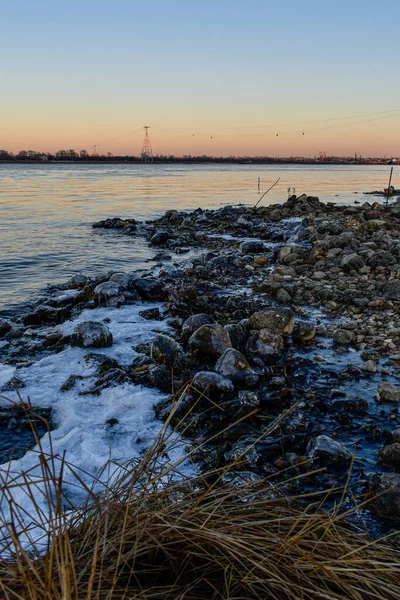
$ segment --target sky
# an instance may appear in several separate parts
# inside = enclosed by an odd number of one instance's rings
[[[67,2],[20,0],[14,3],[2,1],[0,15],[0,147],[15,152],[30,149],[53,152],[63,148],[89,149],[98,143],[100,152],[118,154],[140,154],[144,125],[149,125],[154,154],[312,156],[323,150],[329,155],[400,156],[400,92],[398,36],[400,17],[400,1],[388,0],[380,6],[375,0],[297,1],[243,0],[154,0],[146,2],[135,0],[71,0]]]

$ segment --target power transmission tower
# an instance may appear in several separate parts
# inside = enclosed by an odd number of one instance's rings
[[[149,128],[149,126],[144,126],[143,128],[145,132],[145,135],[142,148],[141,156],[141,160],[145,162],[153,161],[153,153],[151,143],[148,132]]]

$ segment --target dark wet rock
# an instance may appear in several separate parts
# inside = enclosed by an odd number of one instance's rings
[[[104,323],[93,321],[87,321],[80,323],[76,326],[70,339],[70,342],[73,346],[98,348],[111,346],[113,342],[113,337],[108,327]]]
[[[202,391],[207,390],[217,391],[221,393],[231,393],[235,390],[233,384],[231,380],[217,373],[205,371],[201,371],[196,374],[193,379],[193,387]]]
[[[247,331],[266,329],[276,332],[283,335],[288,335],[293,332],[294,324],[294,314],[292,310],[285,308],[283,309],[278,308],[261,311],[255,313],[248,319],[247,326]]]
[[[77,380],[81,378],[80,377],[73,374],[72,373],[62,385],[60,389],[60,390],[64,392],[69,391],[75,387]]]
[[[292,339],[297,342],[306,342],[311,340],[315,337],[316,333],[316,327],[311,323],[302,321],[296,323],[294,327],[292,335]]]
[[[187,343],[192,334],[202,326],[214,323],[214,319],[212,319],[209,315],[205,314],[197,314],[190,317],[183,323],[182,328],[181,337],[183,342]]]
[[[219,324],[207,324],[202,326],[193,333],[189,340],[189,346],[192,351],[200,354],[206,357],[213,358],[218,358],[224,351],[232,346],[228,332]]]
[[[0,338],[4,337],[4,336],[12,330],[12,323],[8,320],[0,318]]]
[[[400,301],[400,279],[394,279],[396,280],[391,280],[386,283],[383,289],[383,293],[384,297],[390,300],[396,300]]]
[[[67,283],[68,288],[73,289],[81,289],[85,287],[90,281],[89,277],[81,273],[78,273],[73,276]]]
[[[98,284],[95,288],[94,291],[94,299],[96,303],[100,306],[108,306],[115,305],[115,301],[117,300],[120,295],[120,288],[119,284],[113,281],[109,281]]]
[[[359,271],[364,265],[364,259],[359,255],[355,253],[344,256],[341,262],[341,267],[344,271],[348,273],[352,271]]]
[[[378,452],[378,456],[381,461],[382,462],[395,468],[398,469],[400,468],[400,443],[396,442],[381,448]]]
[[[54,308],[50,306],[46,305],[39,305],[33,312],[26,314],[23,318],[24,325],[34,325],[52,323],[58,323],[59,319],[59,315],[58,311]]]
[[[100,221],[92,224],[92,228],[120,229],[124,229],[128,225],[135,225],[136,223],[135,219],[123,219],[117,217],[111,218]]]
[[[164,245],[169,240],[171,236],[169,232],[160,230],[162,231],[158,231],[154,234],[151,236],[150,241],[151,245],[156,246]]]
[[[293,301],[292,297],[285,288],[281,287],[277,292],[276,297],[277,301],[281,304],[286,305],[291,305]]]
[[[148,277],[146,278],[140,278],[134,279],[131,283],[131,288],[135,289],[140,295],[144,300],[162,300],[164,296],[164,289],[162,283],[153,277]]]
[[[162,316],[159,308],[154,308],[150,309],[146,309],[142,311],[139,312],[139,315],[143,318],[147,320],[161,320]]]
[[[245,346],[247,339],[247,335],[245,329],[241,325],[237,324],[229,324],[224,327],[228,333],[230,338],[231,342],[233,348],[243,353]]]
[[[391,519],[400,520],[400,474],[394,473],[388,473],[377,476],[377,483],[373,490],[375,494],[375,499],[373,503],[373,507],[375,511],[382,516]]]
[[[278,333],[264,328],[257,332],[248,339],[245,349],[245,355],[254,360],[258,358],[265,362],[278,357],[283,348],[283,339]]]
[[[321,435],[310,442],[307,452],[308,456],[312,461],[325,466],[339,466],[348,464],[351,459],[351,454],[347,449],[347,448],[337,441],[325,435]]]
[[[381,382],[378,386],[378,396],[380,401],[385,402],[396,402],[396,403],[400,401],[400,388],[390,383],[385,381],[386,382]]]
[[[348,345],[353,344],[356,340],[356,334],[352,331],[344,329],[339,329],[334,332],[333,340],[334,342],[335,343],[339,345]]]
[[[250,240],[252,241],[246,241],[241,243],[240,246],[240,251],[244,254],[256,254],[261,253],[265,251],[265,247],[263,242],[255,240]]]
[[[74,299],[76,304],[86,303],[90,302],[93,298],[95,293],[94,290],[97,284],[93,283],[88,283],[83,289],[78,292]]]
[[[153,338],[151,349],[151,355],[154,360],[159,363],[166,364],[172,367],[178,367],[185,361],[185,355],[182,346],[167,335],[159,334]]]
[[[230,379],[235,383],[243,383],[250,386],[258,382],[258,376],[251,368],[246,358],[238,351],[232,348],[228,348],[219,358],[215,366],[216,372]]]
[[[148,364],[141,367],[137,367],[130,372],[130,378],[136,384],[159,389],[166,392],[171,392],[173,382],[171,376],[171,367],[164,364]]]

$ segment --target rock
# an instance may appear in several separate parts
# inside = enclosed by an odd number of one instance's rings
[[[380,449],[377,454],[380,460],[384,463],[392,466],[396,468],[400,468],[400,443],[395,442]]]
[[[265,251],[265,246],[263,242],[254,240],[255,241],[251,240],[252,241],[246,241],[241,243],[240,246],[240,251],[244,254],[256,254],[261,253]]]
[[[164,290],[162,284],[158,280],[153,277],[148,277],[146,278],[138,278],[131,281],[130,288],[135,289],[140,295],[144,300],[162,300],[164,296]]]
[[[339,345],[348,345],[354,343],[356,340],[356,336],[354,332],[349,330],[341,329],[339,329],[334,332],[333,340],[334,342],[335,343]]]
[[[248,339],[245,349],[245,353],[248,357],[253,359],[257,358],[261,358],[263,361],[277,358],[282,350],[283,346],[283,339],[279,334],[267,329],[262,329],[257,332]]]
[[[120,294],[120,288],[119,284],[113,281],[106,281],[108,282],[101,283],[94,288],[94,299],[97,304],[101,306],[109,306]]]
[[[294,324],[294,314],[292,310],[286,308],[282,309],[277,308],[277,309],[264,310],[253,314],[248,320],[247,325],[247,331],[266,329],[284,335],[289,335],[293,332]]]
[[[376,373],[377,371],[377,365],[375,361],[371,359],[372,360],[367,360],[361,367],[363,371],[371,373]]]
[[[312,340],[316,334],[316,330],[315,326],[308,322],[301,321],[295,324],[292,335],[292,339],[297,342],[304,342]]]
[[[5,335],[11,331],[12,327],[12,325],[10,321],[5,319],[0,318],[0,338],[5,336]]]
[[[217,358],[222,355],[225,350],[232,347],[228,332],[219,324],[207,324],[202,326],[193,333],[189,340],[189,346],[193,352],[197,352],[206,357]]]
[[[182,328],[181,337],[183,342],[186,344],[192,334],[203,325],[212,324],[215,322],[209,315],[205,314],[197,314],[190,317],[183,323]]]
[[[166,231],[160,230],[162,231],[157,231],[150,239],[150,244],[154,246],[158,246],[166,244],[166,243],[170,238],[170,234]]]
[[[193,387],[202,391],[209,389],[213,391],[217,391],[221,393],[231,393],[234,391],[234,387],[232,381],[228,379],[217,373],[210,372],[206,371],[202,371],[197,373],[194,377],[193,382]]]
[[[378,396],[380,401],[387,402],[400,402],[400,389],[396,386],[388,382],[384,381],[378,385]]]
[[[352,456],[345,446],[329,437],[325,435],[320,435],[310,442],[307,452],[309,458],[319,464],[326,466],[338,466],[345,465],[350,461]]]
[[[391,280],[387,282],[383,289],[383,294],[384,298],[391,300],[400,300],[400,279],[395,279],[397,280]]]
[[[344,256],[341,262],[341,266],[342,270],[348,273],[353,270],[358,272],[364,265],[364,259],[359,255],[355,253]]]
[[[218,360],[215,366],[216,372],[230,379],[235,383],[239,383],[242,382],[248,385],[254,385],[258,380],[258,376],[251,368],[246,358],[238,351],[232,348],[228,348],[221,356]]]
[[[111,346],[113,342],[113,337],[108,327],[104,323],[93,321],[87,321],[80,323],[76,326],[70,339],[70,342],[73,346],[98,348]]]
[[[78,273],[73,276],[67,283],[68,288],[73,289],[81,289],[85,287],[90,281],[89,277],[81,273]]]
[[[168,336],[162,334],[158,334],[153,339],[151,349],[151,356],[156,362],[166,364],[170,366],[179,366],[184,361],[185,357],[183,349],[177,342]]]
[[[378,477],[378,482],[375,490],[376,496],[373,505],[375,512],[385,517],[400,520],[400,474],[392,473],[387,474],[383,474]]]
[[[124,229],[127,225],[131,225],[136,223],[135,219],[126,219],[126,220],[116,217],[115,218],[111,218],[103,220],[93,224],[91,228],[95,228],[118,229]]]
[[[232,347],[237,350],[243,352],[247,340],[247,336],[245,330],[241,325],[237,324],[229,324],[224,327],[228,333],[231,341]]]
[[[50,306],[44,305],[40,305],[31,313],[26,314],[23,318],[24,325],[33,325],[49,323],[57,323],[59,318],[58,315],[58,311],[54,308]]]
[[[159,308],[153,308],[149,309],[146,309],[142,311],[139,312],[139,315],[143,318],[147,320],[161,320],[162,318],[161,312],[160,312]]]
[[[280,288],[276,294],[276,298],[279,303],[284,305],[288,305],[292,303],[292,298],[290,294],[283,288]]]

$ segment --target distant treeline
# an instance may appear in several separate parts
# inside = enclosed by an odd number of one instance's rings
[[[203,155],[197,156],[186,155],[182,156],[166,155],[155,155],[152,162],[157,163],[209,163],[242,164],[275,164],[280,163],[293,164],[391,164],[398,161],[395,159],[378,158],[321,156],[315,157],[280,157],[258,156],[252,157],[246,156],[238,157],[234,156],[224,157],[219,157]],[[0,150],[0,162],[27,163],[75,162],[80,163],[139,163],[143,162],[140,156],[127,155],[123,156],[115,156],[111,153],[103,154],[90,154],[85,150],[77,151],[73,149],[59,151],[53,154],[29,150],[22,150],[15,154],[6,150]]]

